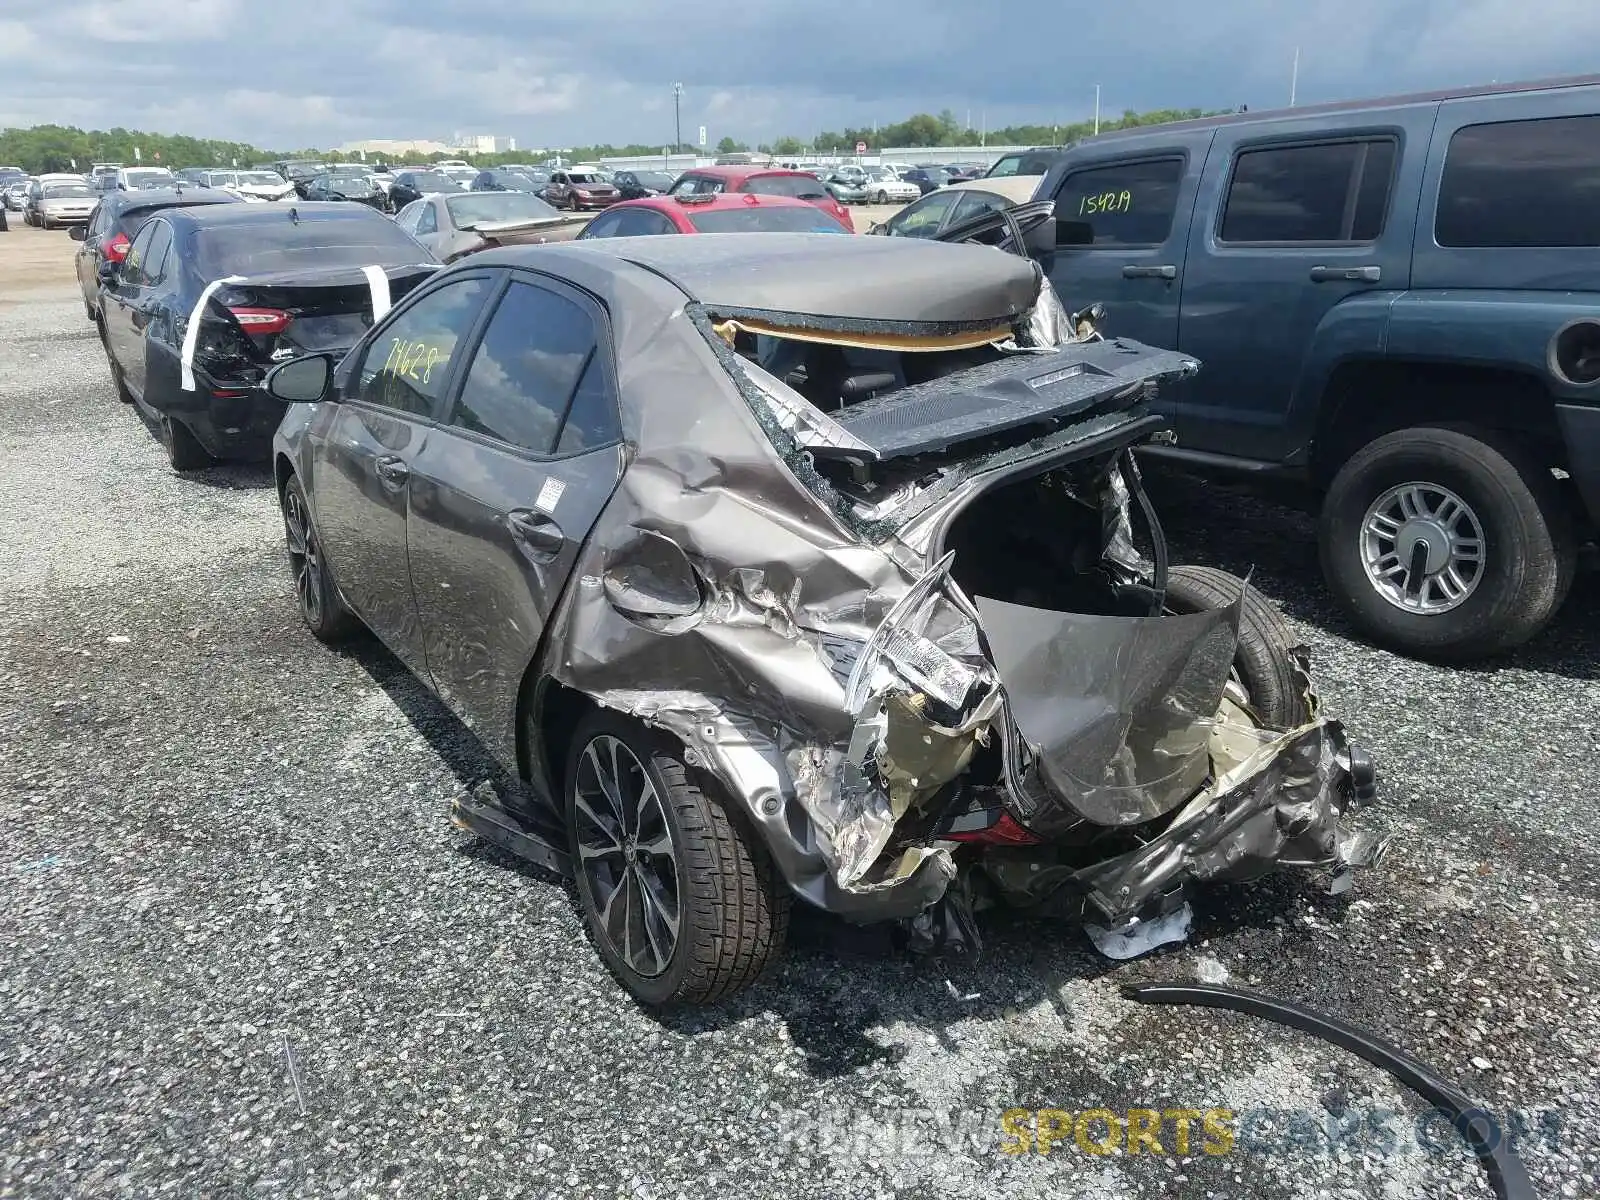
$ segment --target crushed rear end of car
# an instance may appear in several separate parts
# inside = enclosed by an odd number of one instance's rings
[[[989,900],[1040,907],[1121,932],[1175,910],[1192,883],[1248,879],[1282,866],[1320,870],[1336,890],[1381,857],[1386,839],[1352,820],[1375,797],[1370,762],[1320,710],[1298,653],[1293,722],[1273,724],[1233,677],[1246,589],[1206,612],[1169,612],[1165,545],[1131,451],[1166,426],[1153,404],[1159,387],[1199,369],[1189,358],[1127,341],[1086,340],[1031,261],[983,246],[926,247],[907,257],[898,288],[825,287],[826,264],[788,291],[807,300],[804,312],[704,298],[683,307],[753,420],[738,429],[689,392],[662,400],[634,436],[635,452],[553,625],[546,669],[560,683],[678,737],[690,762],[737,799],[793,890],[816,905],[859,922],[906,918],[928,941],[972,940],[971,910]],[[664,388],[683,367],[657,360]]]

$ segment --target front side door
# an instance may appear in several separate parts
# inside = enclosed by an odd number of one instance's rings
[[[1178,342],[1179,302],[1185,283],[1185,252],[1189,221],[1213,132],[1207,130],[1174,135],[1159,141],[1145,140],[1113,156],[1109,146],[1104,157],[1076,160],[1063,172],[1052,193],[1058,232],[1056,251],[1046,258],[1053,285],[1069,311],[1103,301],[1107,312],[1100,328],[1107,336],[1126,337],[1157,347],[1173,349]]]
[[[325,555],[343,596],[374,632],[420,677],[428,678],[407,564],[405,527],[412,466],[442,413],[448,382],[459,366],[458,349],[463,346],[491,289],[492,274],[458,277],[402,305],[363,345],[358,362],[341,369],[341,387],[333,414],[312,441],[312,504]]]
[[[1364,294],[1395,294],[1409,287],[1416,201],[1436,107],[1430,103],[1380,116],[1364,113],[1318,117],[1312,131],[1264,136],[1247,125],[1219,129],[1194,215],[1177,347],[1201,361],[1201,372],[1182,389],[1174,415],[1182,448],[1278,463],[1296,449],[1290,413],[1298,380],[1322,321],[1340,302]]]
[[[603,311],[591,298],[547,277],[519,273],[506,285],[457,388],[447,421],[434,433],[413,465],[408,551],[429,666],[439,693],[500,753],[515,752],[515,710],[520,683],[591,528],[615,487],[621,471],[620,439],[610,338]]]

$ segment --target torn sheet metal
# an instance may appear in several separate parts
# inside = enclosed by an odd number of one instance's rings
[[[1355,832],[1347,821],[1361,805],[1348,793],[1348,746],[1341,726],[1335,721],[1317,720],[1287,733],[1255,730],[1255,750],[1224,772],[1186,804],[1166,828],[1137,849],[1077,871],[1073,877],[1112,928],[1127,924],[1156,899],[1184,882],[1247,881],[1279,867],[1324,868],[1335,872],[1378,865],[1388,840],[1374,831]],[[1230,721],[1212,745],[1221,765],[1249,739],[1242,722]]]
[[[225,285],[243,282],[245,277],[236,275],[216,279],[206,285],[188,319],[181,348],[180,371],[180,385],[182,390],[192,392],[196,390],[196,383],[193,371],[193,364],[203,317],[214,294]]]
[[[1136,825],[1165,814],[1194,794],[1211,772],[1208,750],[1209,722],[1218,709],[1237,646],[1242,593],[1230,608],[1189,615],[1140,618],[1092,616],[1035,609],[980,597],[976,601],[1014,721],[1032,747],[1040,780],[1063,805],[1036,814],[1032,827],[1043,834],[1088,821],[1104,826]]]

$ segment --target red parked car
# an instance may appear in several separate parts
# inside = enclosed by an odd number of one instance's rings
[[[814,232],[847,234],[855,232],[827,211],[800,199],[747,193],[702,193],[677,196],[657,196],[619,203],[592,219],[576,239],[677,234],[737,232]]]
[[[669,193],[674,196],[728,192],[797,198],[828,211],[853,232],[854,228],[848,209],[831,195],[817,176],[803,171],[747,165],[692,168],[680,175]]]

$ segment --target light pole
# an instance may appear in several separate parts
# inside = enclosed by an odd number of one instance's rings
[[[681,152],[682,141],[681,136],[681,99],[683,91],[683,84],[679,82],[673,85],[675,119],[675,141],[673,150],[674,154]]]
[[[1100,131],[1101,89],[1101,85],[1095,84],[1095,104],[1094,127],[1094,134],[1097,135]]]

